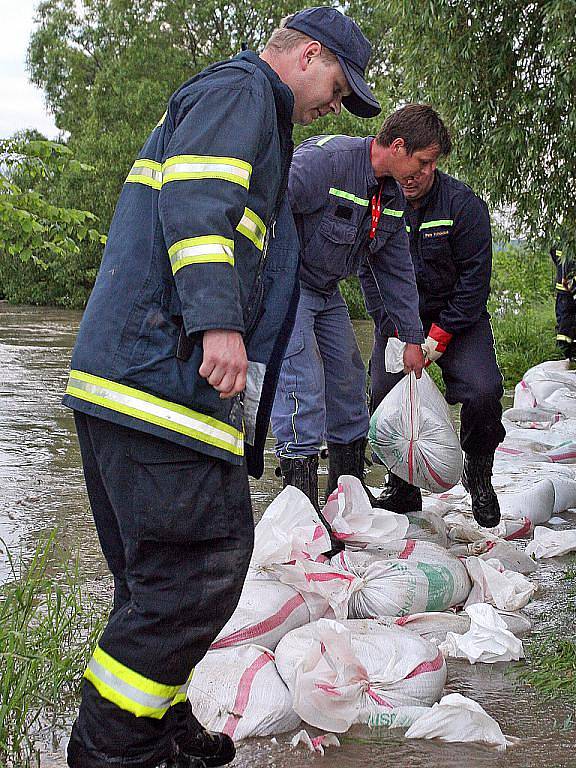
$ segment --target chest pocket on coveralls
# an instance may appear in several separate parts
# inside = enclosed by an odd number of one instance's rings
[[[322,268],[328,275],[340,278],[347,274],[347,262],[351,247],[355,243],[358,231],[357,225],[332,215],[325,215],[320,223],[318,231],[320,236],[319,249],[317,257]]]
[[[443,293],[450,293],[458,277],[458,270],[453,256],[449,238],[449,233],[445,228],[438,231],[420,232],[421,244],[421,250],[425,279],[431,289]]]

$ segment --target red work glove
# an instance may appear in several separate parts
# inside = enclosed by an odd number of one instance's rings
[[[445,331],[435,324],[432,324],[427,337],[422,347],[422,349],[426,358],[425,367],[427,367],[433,362],[437,361],[446,350],[448,344],[452,338],[452,334]]]

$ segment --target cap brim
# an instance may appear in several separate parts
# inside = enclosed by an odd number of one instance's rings
[[[350,95],[343,98],[342,102],[348,111],[357,116],[364,118],[369,118],[377,116],[381,111],[381,106],[364,79],[362,73],[353,66],[350,62],[339,55],[337,57],[352,91]]]

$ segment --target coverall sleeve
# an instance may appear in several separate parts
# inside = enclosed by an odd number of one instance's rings
[[[239,278],[234,265],[234,244],[236,229],[244,214],[253,170],[261,141],[268,140],[271,129],[266,120],[266,103],[263,95],[244,80],[225,87],[208,87],[190,101],[183,101],[174,117],[175,128],[163,154],[163,180],[159,198],[159,216],[182,309],[184,327],[188,335],[210,329],[244,330]]]
[[[489,294],[492,264],[492,239],[489,213],[486,204],[473,194],[462,202],[460,209],[455,213],[451,242],[452,252],[459,274],[446,308],[440,313],[438,324],[443,330],[453,334],[458,334],[475,324],[485,310]]]
[[[289,175],[288,188],[289,199],[293,214],[309,214],[319,210],[324,207],[328,199],[332,175],[332,161],[330,155],[320,147],[314,144],[307,144],[298,148],[294,153]]]
[[[419,299],[413,267],[409,249],[409,242],[403,218],[400,225],[391,233],[377,232],[374,248],[368,250],[360,266],[359,274],[360,280],[377,286],[383,306],[394,325],[399,339],[408,343],[419,344],[425,342],[419,312]]]

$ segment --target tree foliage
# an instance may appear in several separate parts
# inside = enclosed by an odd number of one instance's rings
[[[519,231],[576,253],[576,204],[573,192],[576,184],[576,18],[574,0],[483,0],[383,0],[368,12],[373,39],[378,40],[377,62],[382,78],[387,78],[395,101],[425,101],[434,105],[453,128],[455,151],[450,166],[495,206],[510,206]],[[351,12],[362,19],[364,0],[351,4]]]
[[[87,266],[83,245],[88,242],[100,245],[104,239],[96,227],[96,217],[91,212],[57,205],[50,200],[50,189],[55,178],[65,173],[70,177],[86,173],[91,168],[74,159],[69,148],[56,142],[16,137],[12,139],[0,141],[0,287],[4,296],[14,301],[43,304],[58,304],[66,306],[82,306],[94,280],[97,265]]]

